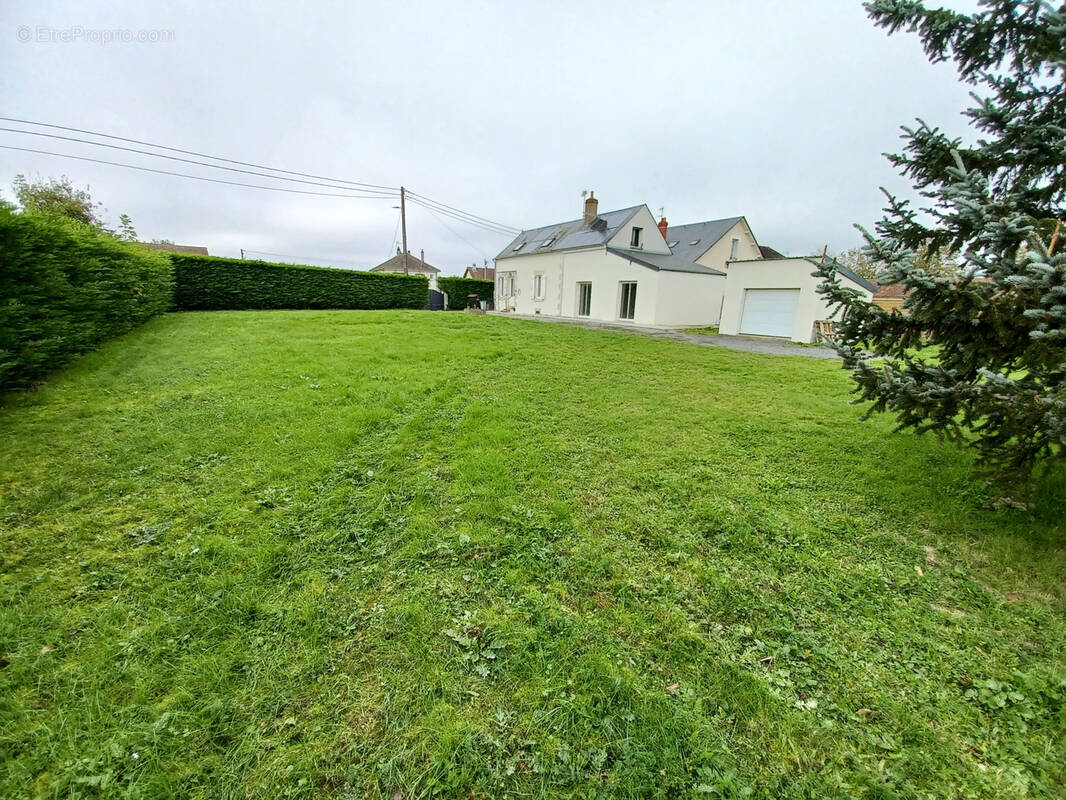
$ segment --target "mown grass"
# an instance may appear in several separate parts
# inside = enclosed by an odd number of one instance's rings
[[[1032,513],[991,510],[968,455],[929,439],[891,433],[888,419],[861,423],[847,402],[848,378],[833,362],[764,356],[513,319],[411,312],[244,312],[168,315],[90,355],[34,393],[9,396],[0,412],[0,518],[4,561],[0,584],[0,797],[902,797],[1057,797],[1066,779],[1066,618],[1061,473],[1045,480]]]

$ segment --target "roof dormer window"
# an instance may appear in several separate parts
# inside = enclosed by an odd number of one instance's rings
[[[642,248],[642,228],[634,226],[631,232],[631,248],[638,249]]]

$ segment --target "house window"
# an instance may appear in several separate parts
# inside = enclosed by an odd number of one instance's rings
[[[592,284],[589,282],[579,282],[577,285],[577,315],[584,317],[590,316],[591,310],[591,304]]]
[[[543,300],[545,296],[545,278],[543,273],[535,273],[533,282],[534,298],[536,300]]]
[[[637,286],[636,282],[621,282],[619,317],[621,319],[632,320],[635,316],[635,308],[636,292]]]
[[[555,236],[553,235],[543,241],[540,247],[545,248],[551,246],[555,239]]]
[[[736,260],[738,256],[739,240],[738,238],[732,238],[731,243],[730,260]]]
[[[497,283],[497,289],[498,295],[502,297],[509,296],[514,294],[515,272],[503,272],[498,276]]]
[[[633,226],[631,234],[631,247],[640,249],[642,246],[642,228]]]

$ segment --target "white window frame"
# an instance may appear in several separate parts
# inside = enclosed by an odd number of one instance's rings
[[[731,247],[729,260],[737,260],[739,253],[739,249],[740,239],[734,236],[731,240]]]
[[[544,301],[546,294],[546,283],[545,274],[542,272],[536,272],[533,277],[533,299],[537,301]]]
[[[618,297],[617,312],[619,320],[631,321],[635,320],[637,285],[637,281],[620,281]],[[630,294],[630,304],[632,308],[630,316],[624,316],[625,309],[624,304],[626,297],[626,287],[632,287]]]
[[[579,281],[576,285],[576,299],[575,316],[584,318],[591,317],[592,303],[592,281]],[[587,313],[581,314],[582,298],[582,292],[584,286],[588,286],[588,298],[589,300]]]
[[[634,225],[631,230],[631,238],[630,247],[633,249],[642,249],[643,245],[642,236],[643,228]]]

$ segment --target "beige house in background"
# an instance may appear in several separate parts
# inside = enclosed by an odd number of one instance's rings
[[[889,284],[878,287],[873,296],[873,303],[878,306],[887,310],[898,310],[902,313],[904,313],[903,303],[906,297],[906,291],[903,284]]]
[[[786,338],[802,342],[815,341],[819,327],[816,323],[828,319],[830,311],[816,291],[818,282],[811,274],[817,265],[808,259],[786,258],[770,248],[760,246],[743,215],[671,227],[664,217],[657,222],[645,204],[599,214],[597,198],[589,196],[580,219],[523,231],[496,256],[495,309],[533,316],[551,316],[665,328],[719,326],[722,333]],[[841,277],[869,297],[876,287],[844,268]]]
[[[437,280],[440,270],[424,261],[424,251],[421,251],[421,257],[416,257],[408,251],[406,262],[406,274],[419,275],[425,275],[429,280],[430,288],[436,288]],[[396,255],[369,270],[371,272],[379,272],[405,274],[405,268],[403,254],[398,246]]]

